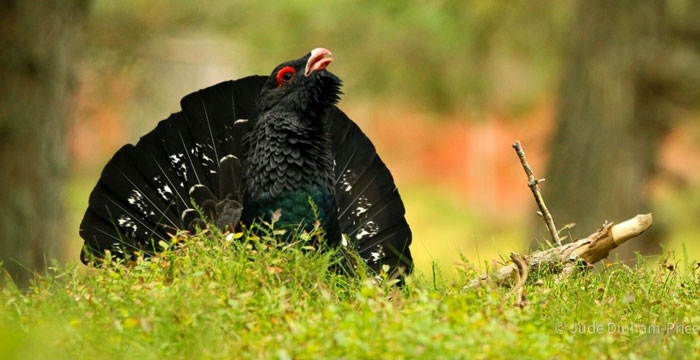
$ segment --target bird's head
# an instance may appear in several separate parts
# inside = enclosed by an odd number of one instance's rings
[[[287,111],[291,110],[301,112],[312,117],[320,116],[330,107],[339,101],[341,79],[325,69],[334,59],[326,57],[332,53],[324,48],[316,48],[301,58],[285,62],[275,67],[262,88],[258,97],[257,106],[259,113],[277,109]]]

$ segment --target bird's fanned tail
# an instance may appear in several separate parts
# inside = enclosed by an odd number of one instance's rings
[[[234,81],[228,81],[188,95],[181,102],[183,110],[158,123],[155,129],[142,137],[136,145],[124,145],[106,165],[96,186],[90,196],[89,205],[80,227],[80,234],[86,243],[81,258],[85,263],[93,256],[103,256],[104,250],[110,250],[114,255],[129,257],[136,249],[147,253],[156,253],[158,241],[167,239],[179,229],[187,228],[181,216],[192,207],[189,191],[194,185],[200,184],[210,189],[215,193],[219,193],[219,162],[227,155],[240,155],[236,143],[241,137],[233,131],[235,122],[234,111],[239,118],[247,118],[253,111],[256,91],[261,77],[254,76]]]
[[[239,159],[242,154],[242,139],[245,132],[252,123],[256,98],[267,77],[252,76],[233,81],[224,82],[188,95],[181,102],[182,110],[159,123],[155,129],[141,138],[137,144],[123,146],[105,166],[98,183],[91,194],[88,207],[80,227],[80,235],[86,241],[82,259],[86,263],[92,255],[102,256],[106,249],[118,256],[130,257],[136,249],[147,254],[157,252],[159,240],[166,240],[179,229],[187,228],[189,220],[182,217],[191,216],[193,187],[199,185],[206,187],[228,219],[233,219],[241,213],[235,203],[240,202],[242,181],[227,186],[229,180],[241,175]],[[350,244],[373,269],[378,270],[385,264],[393,268],[402,267],[407,271],[411,271],[412,259],[408,248],[411,242],[411,232],[404,216],[405,210],[392,176],[370,141],[356,124],[334,106],[327,115],[335,161],[335,193],[339,224],[342,233],[347,235]]]

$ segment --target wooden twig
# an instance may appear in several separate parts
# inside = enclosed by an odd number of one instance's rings
[[[513,262],[516,266],[517,270],[516,275],[516,282],[515,286],[511,291],[511,293],[518,293],[518,301],[517,303],[520,308],[526,306],[526,298],[524,285],[527,280],[529,272],[529,267],[527,257],[523,255],[515,253],[511,253],[510,257]]]
[[[544,202],[543,198],[540,192],[538,184],[545,181],[545,178],[539,179],[535,179],[533,172],[526,159],[524,151],[520,142],[516,141],[512,146],[515,150],[526,173],[528,180],[528,185],[534,196],[553,242],[558,246],[562,245],[552,217]]]
[[[618,224],[605,223],[602,228],[585,238],[571,243],[535,253],[525,257],[527,264],[530,273],[541,270],[547,271],[551,273],[560,273],[572,270],[572,266],[582,261],[588,266],[608,256],[609,252],[623,243],[639,235],[649,228],[653,224],[652,214],[642,214]],[[507,286],[512,285],[512,279],[516,278],[516,285],[522,282],[520,278],[520,267],[515,262],[499,269],[492,277],[497,284]],[[483,283],[490,278],[486,275],[482,275],[468,283],[467,287],[474,287]]]
[[[526,296],[524,285],[528,278],[529,271],[528,256],[512,252],[511,252],[510,256],[512,264],[516,265],[516,271],[513,272],[514,281],[515,285],[506,295],[502,297],[500,306],[501,310],[514,293],[517,295],[517,300],[516,305],[522,308],[527,305]]]

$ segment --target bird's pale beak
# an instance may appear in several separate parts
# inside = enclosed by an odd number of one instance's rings
[[[316,48],[311,51],[310,56],[306,64],[305,71],[304,75],[308,77],[313,71],[322,70],[326,68],[333,60],[333,58],[325,58],[326,55],[330,55],[332,54],[328,49],[322,48]]]

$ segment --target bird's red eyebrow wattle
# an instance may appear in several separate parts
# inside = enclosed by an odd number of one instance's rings
[[[295,69],[289,66],[287,66],[278,71],[278,72],[276,76],[278,87],[281,87],[283,82],[283,78],[282,77],[285,73],[290,72],[294,75],[296,73]]]

